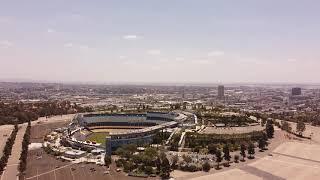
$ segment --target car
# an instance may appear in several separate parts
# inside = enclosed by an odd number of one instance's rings
[[[102,174],[110,174],[110,171],[106,171]]]
[[[122,170],[119,168],[115,170],[118,172],[120,172]]]

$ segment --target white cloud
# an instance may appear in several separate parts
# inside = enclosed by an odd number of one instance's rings
[[[80,45],[79,48],[84,50],[88,50],[89,48],[89,46],[85,45]]]
[[[47,29],[47,33],[52,33],[57,32],[53,29],[49,28]]]
[[[80,14],[76,13],[72,13],[71,15],[70,13],[70,18],[74,20],[80,20],[84,19],[84,16]]]
[[[137,64],[133,61],[125,61],[121,64],[126,65],[134,65]]]
[[[207,54],[209,57],[223,56],[225,53],[222,51],[212,51]]]
[[[209,64],[212,62],[208,60],[195,60],[193,61],[192,62],[192,63],[197,64]]]
[[[120,54],[119,59],[126,59],[128,57],[126,56],[121,55]]]
[[[13,42],[11,42],[7,40],[2,40],[4,41],[0,41],[0,47],[7,48],[12,47],[14,45]]]
[[[134,40],[140,38],[139,36],[135,35],[125,35],[121,38],[128,40]]]
[[[66,43],[65,42],[64,47],[73,47],[73,44],[71,43]]]
[[[179,61],[184,61],[186,59],[182,57],[176,57],[175,60],[181,62]]]
[[[160,55],[161,53],[162,52],[158,49],[150,49],[152,50],[148,50],[147,53],[151,55]]]
[[[69,43],[65,43],[63,46],[66,48],[76,48],[82,50],[88,50],[93,49],[91,48],[87,45],[79,44]]]

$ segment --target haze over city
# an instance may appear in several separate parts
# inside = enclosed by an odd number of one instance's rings
[[[0,0],[0,180],[204,180],[314,180],[320,178],[320,70],[320,22],[320,0],[75,0]]]
[[[262,1],[251,0],[235,1],[227,0],[215,1],[209,0],[195,1],[190,0],[182,1],[174,0],[152,1],[148,0],[128,1],[109,0],[105,1],[65,0],[36,0],[22,1],[13,0],[9,1],[1,1],[0,12],[0,79],[4,81],[15,81],[80,82],[132,82],[204,82],[208,83],[235,82],[253,82],[318,83],[320,74],[319,68],[320,26],[318,22],[320,2],[316,1],[285,0],[279,1],[274,0]]]

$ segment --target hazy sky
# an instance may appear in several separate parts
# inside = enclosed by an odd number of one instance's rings
[[[0,79],[17,79],[59,81],[132,82],[295,82],[320,82],[320,0],[178,0],[0,0]]]

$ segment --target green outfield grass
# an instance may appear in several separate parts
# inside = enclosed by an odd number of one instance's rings
[[[93,133],[87,136],[87,140],[92,141],[96,141],[94,142],[100,143],[104,146],[106,142],[106,136],[109,134],[106,132],[99,132],[97,133]]]

